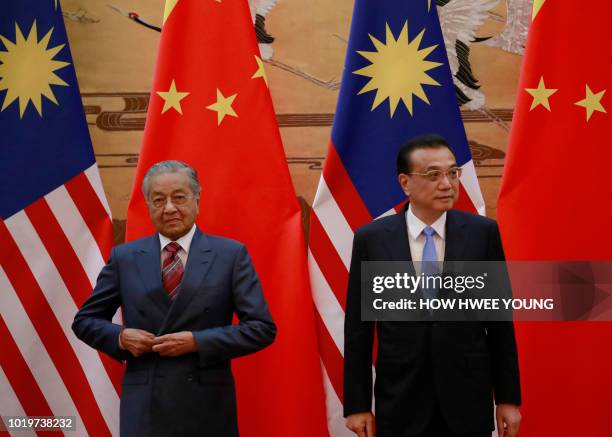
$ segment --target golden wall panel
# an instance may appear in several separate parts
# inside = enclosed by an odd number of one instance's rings
[[[88,122],[103,181],[114,217],[120,221],[124,219],[141,141],[160,34],[136,23],[122,15],[118,10],[138,12],[140,17],[153,24],[161,23],[163,0],[64,0],[62,5]],[[266,66],[272,95],[290,170],[298,194],[308,206],[313,200],[328,145],[346,49],[353,3],[347,0],[280,0],[266,16],[266,29],[276,39],[272,44],[274,53]],[[489,215],[494,217],[496,198],[502,172],[522,56],[480,43],[471,44],[471,65],[486,97],[486,107],[473,111],[463,108],[462,113]],[[498,34],[503,30],[508,8],[524,7],[528,1],[507,0],[493,10],[477,35],[486,36]]]

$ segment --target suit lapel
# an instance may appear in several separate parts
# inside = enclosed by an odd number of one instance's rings
[[[135,261],[139,274],[144,285],[145,294],[162,313],[162,317],[166,315],[171,304],[171,300],[163,287],[161,275],[161,252],[158,234],[154,234],[143,241],[141,247],[134,252]]]
[[[181,316],[185,313],[190,302],[199,291],[201,289],[201,285],[214,261],[215,254],[206,235],[197,228],[192,240],[184,273],[179,292],[171,306],[161,330],[163,332],[171,332],[172,326],[176,325]]]
[[[387,237],[384,242],[384,244],[388,252],[390,257],[389,261],[412,261],[412,259],[408,237],[408,233],[405,215],[405,208],[402,212],[395,214],[386,227],[387,233]]]
[[[464,257],[467,236],[465,230],[463,230],[466,224],[460,215],[452,210],[447,211],[446,230],[446,240],[444,261],[461,261]]]

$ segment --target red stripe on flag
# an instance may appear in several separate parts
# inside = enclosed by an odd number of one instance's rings
[[[0,349],[2,352],[0,355],[0,364],[22,407],[27,416],[53,416],[53,413],[37,383],[32,373],[13,338],[10,331],[4,320],[0,315]],[[50,434],[62,436],[61,432]],[[9,413],[4,410],[4,414]]]
[[[459,185],[459,195],[458,199],[453,207],[455,209],[475,214],[479,214],[475,207],[471,199],[465,189],[461,182]]]
[[[121,396],[121,387],[122,379],[124,372],[124,365],[105,354],[101,352],[97,352],[107,373],[120,398]]]
[[[328,188],[353,231],[363,225],[372,221],[372,217],[362,200],[338,155],[332,142],[330,144],[323,171],[323,176]]]
[[[348,272],[336,250],[320,222],[314,210],[312,210],[310,221],[309,246],[318,266],[343,310],[346,311],[346,294],[348,283]]]
[[[108,259],[113,243],[113,230],[112,223],[109,216],[90,183],[85,174],[81,173],[66,183],[65,186],[80,213],[97,243],[102,254],[103,259]]]
[[[348,272],[343,262],[320,222],[314,209],[310,216],[310,238],[309,245],[313,255],[322,273],[341,306],[343,311],[346,311],[346,292],[348,285]]]
[[[318,309],[315,310],[315,323],[317,330],[318,343],[320,355],[332,385],[341,403],[343,403],[343,371],[344,361],[336,345],[330,335],[324,322],[319,314]]]
[[[403,201],[394,206],[394,211],[395,209],[396,213],[400,213],[405,206],[407,205],[408,201],[409,200],[403,200]]]
[[[41,198],[25,209],[26,214],[37,232],[44,246],[55,265],[63,281],[66,285],[72,296],[76,306],[80,306],[88,297],[91,286],[88,278],[81,264],[77,255],[62,229],[60,225],[44,198]]]
[[[25,209],[26,214],[32,223],[48,253],[55,265],[63,281],[66,285],[77,307],[80,307],[89,296],[91,289],[91,285],[84,269],[77,255],[53,213],[44,198],[41,198]],[[123,366],[119,363],[102,353],[98,352],[103,365],[116,391],[120,396],[121,390],[121,379],[123,372]]]
[[[3,243],[3,249],[0,253],[0,263],[4,266],[6,273],[16,292],[28,316],[35,328],[45,348],[49,354],[80,415],[89,434],[100,435],[110,435],[110,431],[100,411],[87,379],[71,346],[37,282],[3,221],[0,223],[0,239]]]

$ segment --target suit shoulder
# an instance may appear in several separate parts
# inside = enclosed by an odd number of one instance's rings
[[[494,220],[485,216],[479,215],[457,210],[448,210],[448,215],[452,217],[452,219],[469,224],[475,226],[484,228],[497,227],[497,222]]]
[[[397,224],[398,221],[404,221],[404,214],[399,213],[379,218],[372,221],[358,228],[355,233],[356,236],[369,235],[374,235],[382,232],[386,229]]]
[[[113,247],[114,251],[119,254],[133,251],[134,250],[138,250],[144,247],[152,242],[151,239],[158,238],[156,233],[148,236],[133,240],[117,245]]]
[[[212,234],[207,233],[203,233],[209,243],[214,249],[223,250],[238,251],[245,247],[245,244],[237,240]]]

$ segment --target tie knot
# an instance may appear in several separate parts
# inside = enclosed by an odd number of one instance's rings
[[[430,237],[434,235],[435,231],[431,226],[426,226],[423,230],[423,235],[424,233],[426,237]]]
[[[170,253],[171,254],[173,254],[179,251],[180,247],[181,246],[177,243],[175,242],[171,242],[165,246],[164,250]]]

